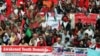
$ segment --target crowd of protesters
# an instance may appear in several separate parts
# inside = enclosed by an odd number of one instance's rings
[[[89,47],[92,48],[99,47],[100,49],[100,14],[99,16],[100,10],[100,0],[2,0],[2,1],[0,0],[0,45],[21,45],[30,46],[46,46],[63,47],[81,47],[85,48]],[[69,18],[68,14],[73,13],[79,13],[77,12],[85,13],[83,14],[93,13],[98,14],[97,21],[96,20],[96,25],[94,26],[90,24],[83,24],[81,20],[79,18],[78,23],[75,24],[75,28],[72,29],[72,27],[70,23],[72,21]],[[52,29],[52,27],[48,25],[46,26],[42,26],[45,24],[42,24],[46,21],[45,17],[39,15],[40,12],[44,12],[44,14],[48,14],[46,13],[51,12],[59,14],[63,14],[62,21],[67,22],[67,24],[62,23],[60,26],[59,30],[55,29]]]

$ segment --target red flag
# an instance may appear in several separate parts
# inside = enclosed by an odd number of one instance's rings
[[[25,4],[25,0],[17,0],[17,3],[16,4],[18,7],[22,4],[24,7],[23,11],[25,12],[26,11]]]
[[[89,0],[85,0],[85,5],[84,5],[87,10],[89,6]]]
[[[6,3],[7,8],[6,15],[7,17],[11,14],[12,10],[11,11],[12,5],[11,0],[7,0],[5,1]]]
[[[25,23],[25,20],[23,19],[22,18],[21,27],[21,31],[22,33],[23,29]]]
[[[79,7],[83,7],[84,5],[84,0],[80,0],[79,3]]]
[[[32,0],[33,3],[36,4],[38,0]]]
[[[59,4],[58,3],[58,0],[52,0],[55,5]]]
[[[23,0],[17,0],[17,6],[20,6],[21,3],[25,3],[24,2]]]
[[[7,6],[11,6],[11,0],[6,0]]]

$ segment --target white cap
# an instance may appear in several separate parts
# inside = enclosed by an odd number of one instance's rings
[[[5,35],[8,35],[6,32]]]
[[[17,16],[18,13],[18,9],[15,9],[14,12]]]
[[[22,0],[20,3],[21,4],[23,4]]]

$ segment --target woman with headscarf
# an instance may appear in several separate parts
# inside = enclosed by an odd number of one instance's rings
[[[8,34],[9,33],[4,33],[3,40],[4,43],[7,44],[9,43],[7,42],[11,39],[10,38]]]

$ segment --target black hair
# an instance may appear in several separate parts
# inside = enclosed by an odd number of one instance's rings
[[[69,41],[69,38],[67,37],[64,39],[67,41]]]

